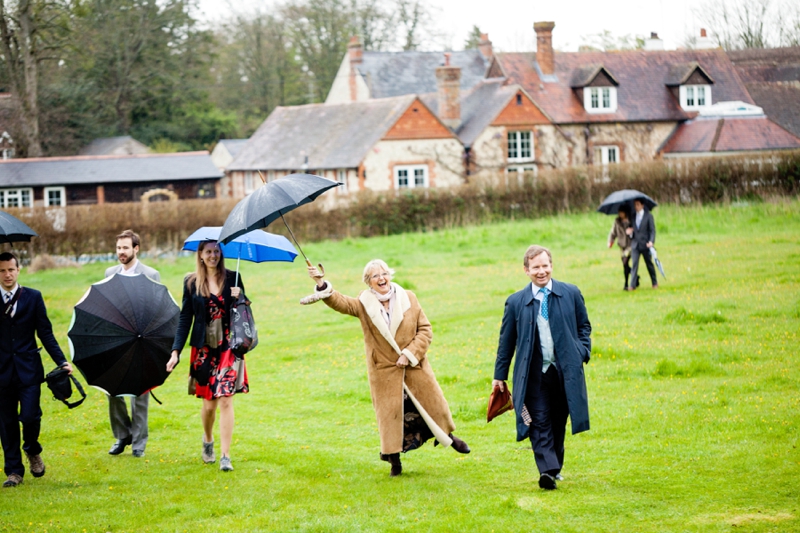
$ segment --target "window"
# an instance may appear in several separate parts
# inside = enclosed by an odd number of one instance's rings
[[[210,198],[215,196],[214,192],[214,184],[207,182],[208,183],[203,183],[199,185],[198,190],[197,197],[202,198]]]
[[[0,190],[0,207],[8,208],[11,207],[32,207],[33,193],[32,188],[21,188],[19,189],[8,189]]]
[[[682,108],[689,110],[704,108],[711,105],[711,85],[684,85],[679,87],[679,94]]]
[[[524,161],[533,159],[533,154],[532,131],[509,131],[507,135],[508,143],[508,161]]]
[[[249,194],[255,190],[255,179],[254,172],[250,171],[245,171],[244,176],[244,181],[243,185],[244,187],[244,192],[246,195]]]
[[[525,178],[535,178],[538,174],[538,166],[531,164],[529,165],[511,165],[506,168],[507,173],[509,178],[513,178],[516,177],[520,185],[523,183]]]
[[[341,184],[337,189],[338,194],[347,194],[348,190],[347,189],[347,171],[344,169],[338,169],[336,172],[337,180]]]
[[[615,87],[588,87],[584,89],[584,106],[587,112],[592,113],[609,113],[616,112],[617,108],[617,92]]]
[[[423,188],[428,187],[428,167],[425,165],[407,165],[395,167],[395,184],[397,189],[416,188]]]
[[[66,200],[65,187],[44,187],[44,202],[46,207],[62,207],[66,205]]]
[[[619,162],[619,150],[617,146],[597,146],[594,150],[595,155],[594,160],[595,164],[599,163],[603,165],[614,164]]]

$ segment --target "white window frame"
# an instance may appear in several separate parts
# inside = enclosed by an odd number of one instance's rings
[[[395,189],[399,190],[403,189],[424,188],[429,188],[428,165],[400,165],[395,167],[394,168],[394,181]],[[417,171],[421,171],[422,180],[421,184],[417,183]],[[406,183],[401,185],[401,174],[405,172]]]
[[[706,108],[712,106],[712,90],[711,85],[704,84],[698,85],[681,85],[679,88],[679,95],[681,107],[686,110],[697,110]]]
[[[336,188],[338,194],[344,195],[348,193],[348,173],[347,169],[336,169],[336,181],[342,184]]]
[[[600,153],[600,161],[595,161],[595,163],[599,163],[605,166],[612,164],[616,164],[620,162],[620,157],[619,159],[620,152],[619,147],[614,145],[610,145],[606,146],[594,146],[595,154]]]
[[[507,131],[507,158],[508,162],[517,161],[521,162],[534,160],[534,136],[533,131],[527,130]]]
[[[260,178],[256,178],[256,173],[258,172],[250,171],[245,171],[243,179],[243,187],[245,195],[252,193],[256,188],[256,179],[260,182]]]
[[[61,186],[53,186],[51,187],[44,187],[43,194],[43,199],[45,207],[66,207],[66,192],[65,187]],[[50,196],[50,192],[58,192],[60,197],[60,203],[57,204],[51,203]]]
[[[33,207],[33,188],[16,188],[12,189],[0,189],[0,207],[4,208],[13,207]],[[9,205],[10,198],[17,198],[17,205]],[[24,197],[27,196],[27,203],[24,202]]]
[[[615,113],[618,107],[617,92],[617,87],[585,87],[583,92],[584,96],[584,107],[587,112],[593,114]],[[592,103],[596,103],[595,107]]]

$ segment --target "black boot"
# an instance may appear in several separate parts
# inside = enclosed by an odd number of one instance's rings
[[[467,454],[471,451],[469,447],[466,442],[455,436],[451,433],[449,435],[452,440],[452,445],[453,449],[459,453],[463,454]]]
[[[399,453],[392,454],[380,454],[381,460],[389,462],[391,465],[390,476],[395,477],[401,475],[402,471],[402,465],[400,459]]]

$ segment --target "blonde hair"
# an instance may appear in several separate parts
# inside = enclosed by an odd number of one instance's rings
[[[379,259],[374,259],[369,261],[364,268],[363,275],[363,280],[368,286],[370,279],[371,273],[374,269],[379,268],[388,273],[390,282],[393,278],[395,273],[394,269],[389,268],[387,264],[383,260]]]
[[[207,269],[201,257],[205,247],[210,244],[218,245],[218,241],[209,240],[199,243],[196,254],[196,271],[187,277],[187,285],[191,285],[194,281],[197,293],[206,298],[210,297],[211,293],[209,286]],[[220,246],[220,260],[217,266],[217,283],[221,290],[224,289],[226,280],[226,270],[224,264],[224,256]]]

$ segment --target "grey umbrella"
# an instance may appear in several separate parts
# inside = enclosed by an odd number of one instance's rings
[[[24,223],[15,217],[0,210],[0,243],[26,242],[30,242],[32,237],[38,236],[37,233]]]
[[[597,209],[598,212],[610,215],[617,215],[621,206],[630,206],[628,211],[632,212],[632,205],[635,200],[641,200],[647,209],[651,210],[658,205],[654,200],[645,194],[639,191],[630,189],[625,189],[610,193]]]
[[[335,181],[312,174],[291,174],[282,178],[266,183],[244,198],[235,206],[228,216],[220,232],[219,241],[226,244],[237,237],[253,230],[266,227],[278,218],[282,219],[297,247],[306,260],[307,264],[311,264],[303,252],[283,216],[287,212],[312,201],[326,191],[341,184]]]

